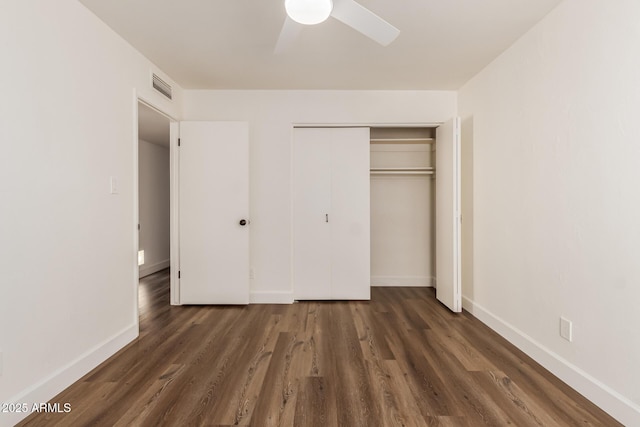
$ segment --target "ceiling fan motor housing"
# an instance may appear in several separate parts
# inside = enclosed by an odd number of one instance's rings
[[[293,20],[301,24],[308,25],[313,25],[318,24],[326,20],[330,15],[333,9],[333,4],[332,0],[285,0],[285,8],[288,16]]]

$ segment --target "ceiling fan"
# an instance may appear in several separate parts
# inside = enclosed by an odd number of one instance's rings
[[[354,0],[285,0],[285,7],[287,15],[275,48],[275,53],[281,53],[287,50],[293,43],[302,29],[306,25],[314,25],[323,22],[331,16],[356,30],[385,47],[393,42],[401,31]]]

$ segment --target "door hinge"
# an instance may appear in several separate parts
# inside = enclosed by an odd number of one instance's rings
[[[178,138],[178,145],[180,148],[181,144],[181,140],[182,139]]]
[[[178,276],[179,280],[181,277],[181,273],[182,272],[178,271]]]
[[[141,229],[141,225],[139,223],[137,226],[138,231],[142,230]]]

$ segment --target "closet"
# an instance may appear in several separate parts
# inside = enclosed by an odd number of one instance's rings
[[[371,286],[433,286],[435,279],[435,152],[435,128],[414,128],[372,127],[370,135],[371,251]]]
[[[455,118],[444,123],[431,126],[304,127],[293,129],[293,279],[294,299],[370,299],[370,286],[436,286],[436,298],[456,313],[461,311],[460,250],[460,119]]]
[[[371,252],[372,286],[436,286],[436,298],[454,312],[462,311],[461,290],[461,257],[460,118],[455,118],[437,126],[429,127],[371,127]]]
[[[370,298],[370,227],[369,212],[370,208],[369,189],[369,127],[353,128],[293,128],[293,265],[294,299],[299,300],[329,300],[334,299],[357,300]]]

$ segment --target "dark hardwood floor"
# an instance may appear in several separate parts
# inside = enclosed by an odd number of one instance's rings
[[[33,414],[21,426],[189,426],[193,425],[312,426],[550,426],[621,425],[467,313],[455,316],[436,301],[432,288],[373,288],[371,302],[304,302],[288,305],[210,306],[169,306],[168,270],[143,279],[140,288],[141,336],[51,401],[71,404],[73,410],[67,414]]]

